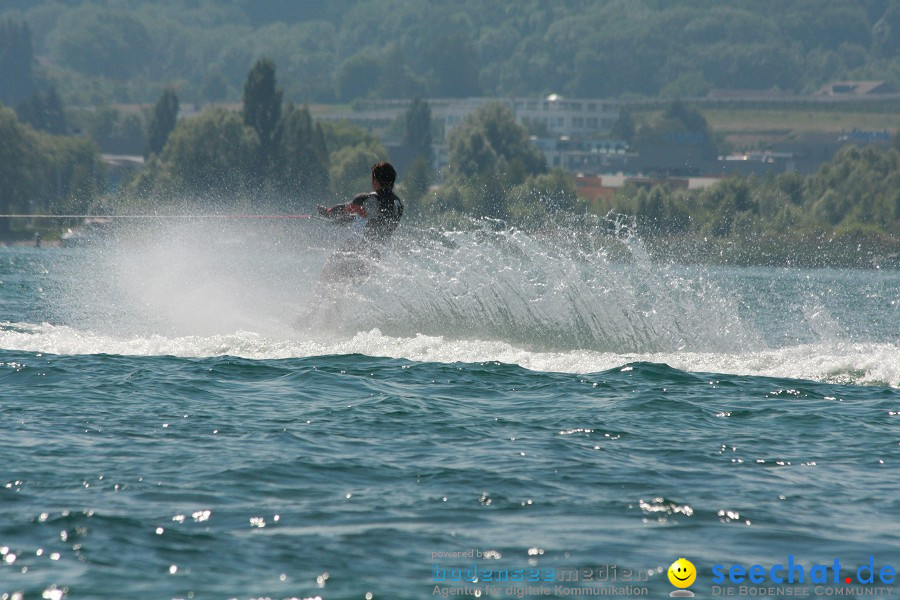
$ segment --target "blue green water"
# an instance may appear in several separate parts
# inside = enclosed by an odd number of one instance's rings
[[[666,598],[673,589],[664,571],[682,555],[697,566],[696,597],[714,597],[713,566],[803,564],[811,597],[895,589],[895,585],[844,583],[863,564],[900,566],[900,332],[900,273],[879,271],[715,268],[654,265],[636,247],[629,263],[608,259],[604,249],[544,240],[516,232],[459,234],[454,249],[400,238],[399,259],[359,289],[312,317],[307,309],[328,236],[285,232],[262,238],[235,229],[210,235],[195,227],[191,232],[131,232],[93,248],[0,249],[0,598],[432,598],[456,589],[487,597],[568,597],[602,591]],[[830,565],[839,558],[841,582],[820,590],[808,581],[813,564]],[[726,581],[735,597],[784,597],[800,589],[747,590]],[[526,582],[486,581],[521,571]],[[474,568],[479,581],[447,581]]]

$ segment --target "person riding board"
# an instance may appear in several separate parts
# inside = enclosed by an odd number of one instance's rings
[[[317,206],[318,214],[338,224],[350,225],[350,236],[343,246],[330,257],[323,268],[319,283],[348,283],[361,284],[368,278],[371,261],[380,259],[381,251],[395,230],[403,214],[404,205],[393,191],[396,175],[394,167],[386,162],[379,162],[372,167],[371,174],[372,192],[358,194],[349,202],[328,208],[322,205]]]

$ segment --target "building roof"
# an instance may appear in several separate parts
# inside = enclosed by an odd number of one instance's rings
[[[824,86],[819,90],[818,94],[823,95],[855,95],[859,96],[864,95],[886,93],[891,93],[894,91],[889,84],[883,81],[840,81],[832,82]]]

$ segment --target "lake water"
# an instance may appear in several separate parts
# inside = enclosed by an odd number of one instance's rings
[[[675,589],[665,571],[680,556],[696,565],[696,597],[861,597],[895,590],[885,566],[900,571],[900,272],[654,265],[636,240],[624,241],[627,257],[590,237],[482,230],[433,235],[398,231],[394,253],[364,285],[332,302],[317,302],[311,291],[336,234],[315,223],[196,223],[124,227],[108,240],[81,248],[0,248],[0,598],[223,598],[424,599],[464,592],[469,597],[666,596]],[[758,583],[728,573],[733,565],[766,573]]]

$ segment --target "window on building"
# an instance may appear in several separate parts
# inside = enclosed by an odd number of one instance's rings
[[[596,112],[597,108],[597,104],[595,103],[588,103],[587,108],[588,111],[591,112]]]

